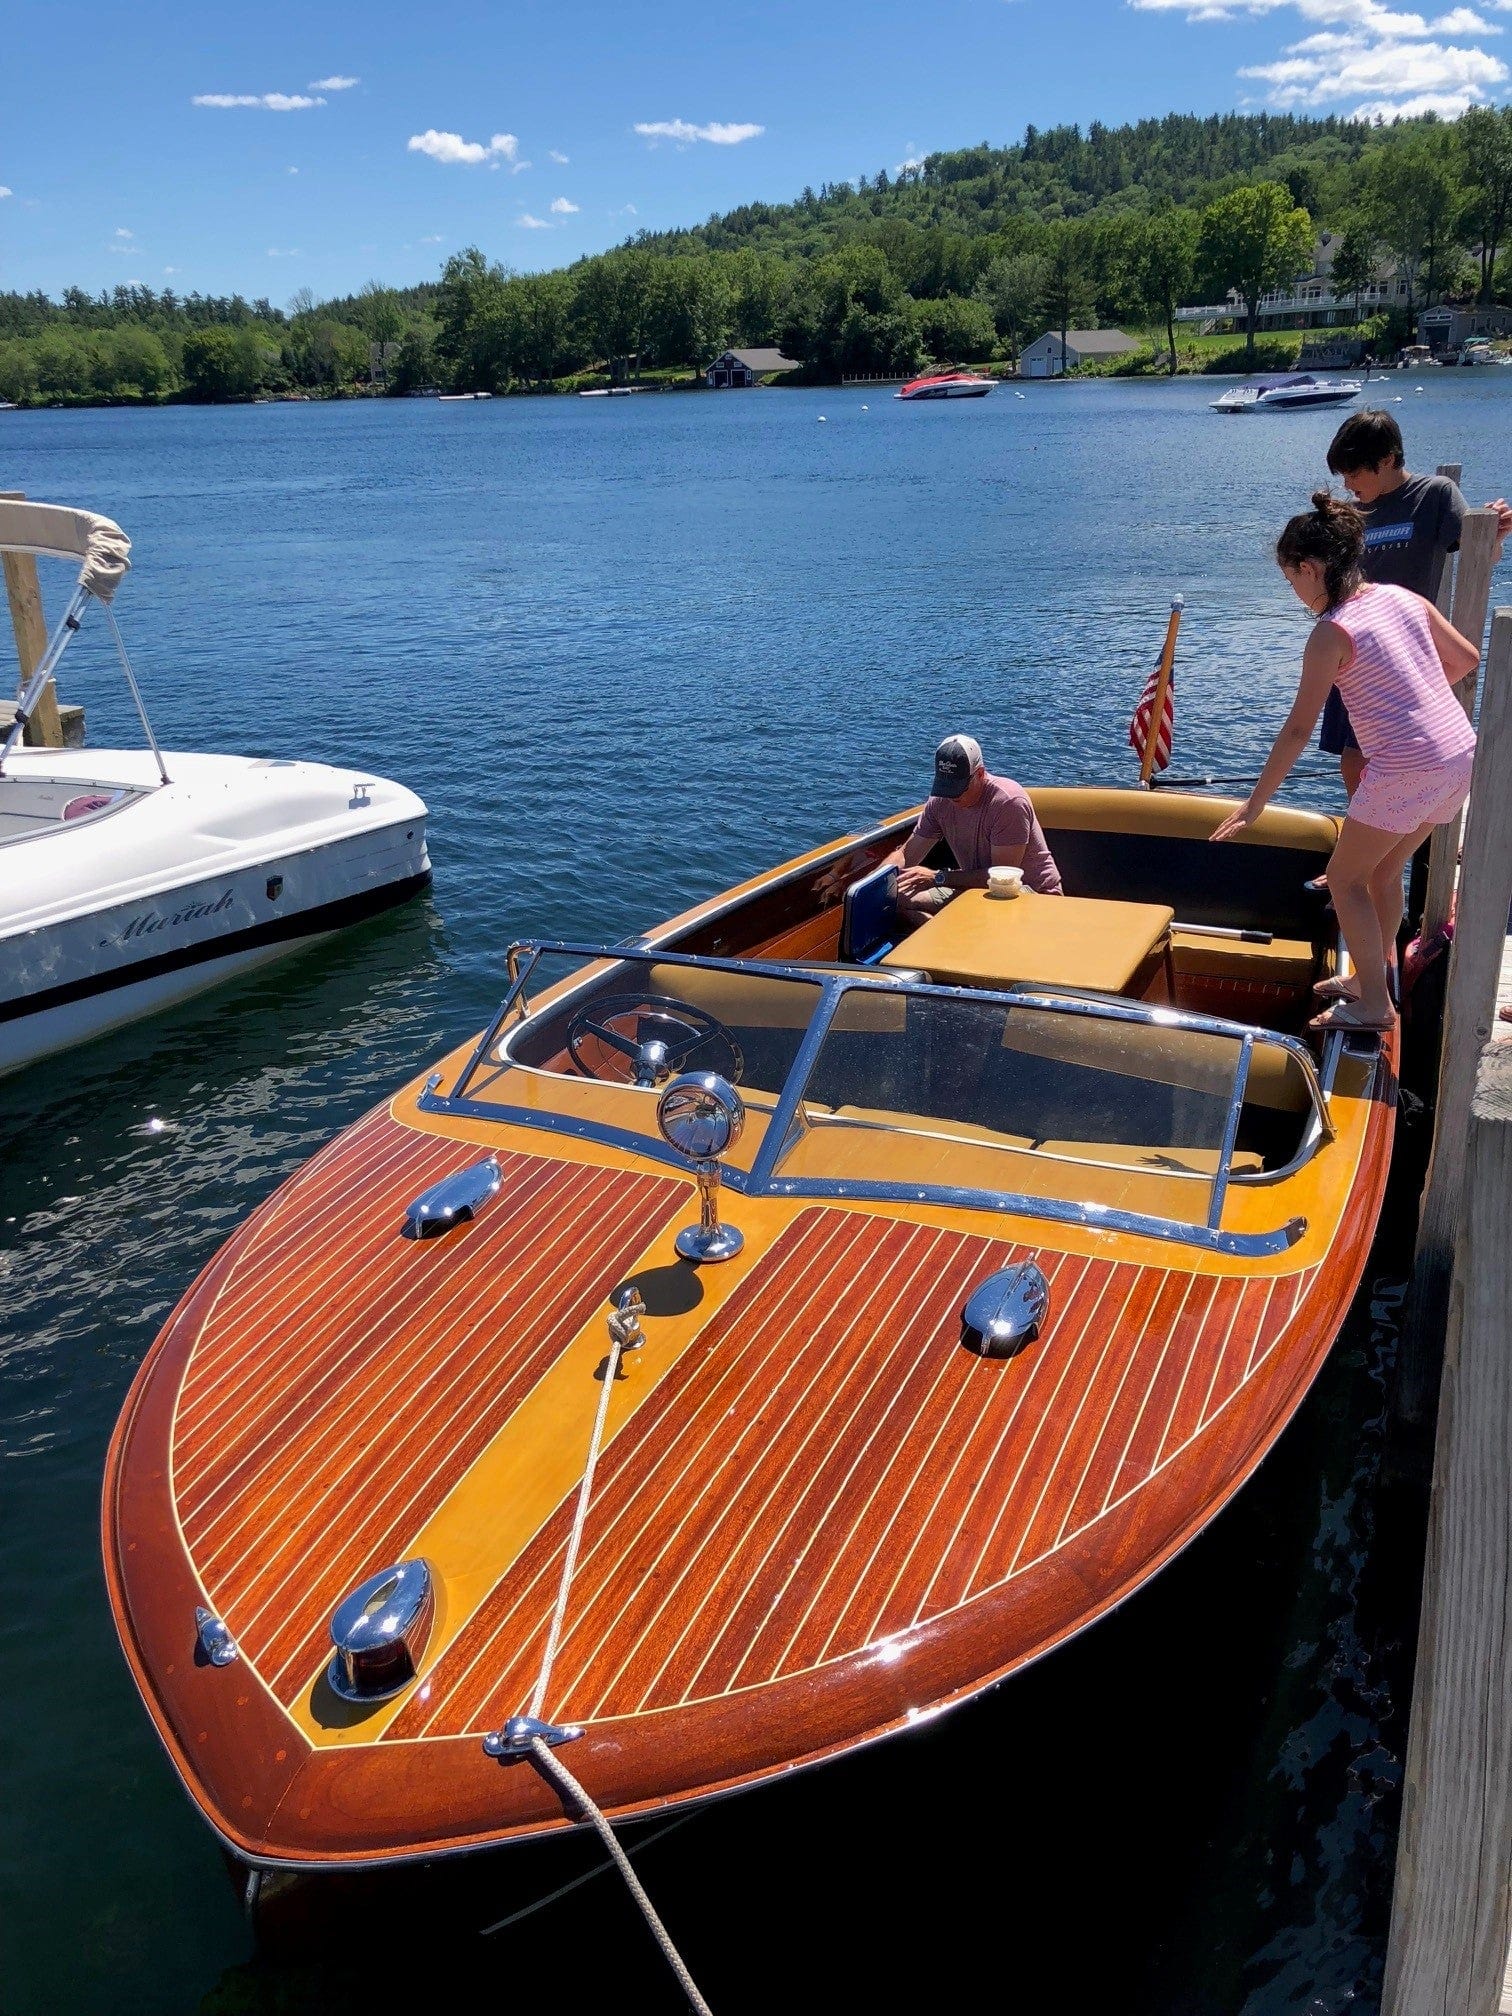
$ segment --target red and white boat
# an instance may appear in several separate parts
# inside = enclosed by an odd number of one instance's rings
[[[894,397],[901,400],[915,400],[983,397],[993,389],[995,380],[964,371],[952,371],[918,377],[903,385]]]

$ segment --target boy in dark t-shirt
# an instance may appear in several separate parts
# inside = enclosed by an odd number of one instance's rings
[[[1405,470],[1402,436],[1394,418],[1381,410],[1353,413],[1338,430],[1328,451],[1328,469],[1341,477],[1365,523],[1364,573],[1370,582],[1400,586],[1436,602],[1448,555],[1458,549],[1466,502],[1457,485],[1447,478],[1415,476]],[[1331,689],[1325,705],[1319,739],[1320,750],[1338,757],[1347,795],[1354,796],[1365,762],[1337,688]],[[1497,510],[1500,522],[1496,557],[1500,559],[1501,543],[1512,529],[1512,507],[1500,498],[1487,507]]]

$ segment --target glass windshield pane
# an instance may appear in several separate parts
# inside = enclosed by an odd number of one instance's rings
[[[467,1087],[468,1099],[566,1117],[657,1137],[656,1101],[667,1079],[681,1071],[717,1071],[735,1085],[747,1107],[746,1132],[727,1159],[736,1167],[749,1167],[822,995],[818,982],[702,965],[680,965],[652,953],[587,964],[544,955],[526,987],[527,1013],[516,1011]]]
[[[783,1156],[780,1173],[988,1188],[1087,1195],[1085,1164],[1178,1181],[1160,1185],[1180,1202],[1147,1200],[1146,1208],[1199,1218],[1222,1145],[1238,1057],[1238,1039],[1164,1026],[944,996],[870,996],[848,993],[815,1061],[801,1103],[802,1128]]]

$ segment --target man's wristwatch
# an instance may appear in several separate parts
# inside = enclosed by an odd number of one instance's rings
[[[933,879],[933,887],[943,890],[948,887],[947,870],[937,870]]]

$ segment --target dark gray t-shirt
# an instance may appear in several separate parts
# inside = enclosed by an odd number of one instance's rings
[[[1371,583],[1400,586],[1434,601],[1438,595],[1447,555],[1459,547],[1466,502],[1457,485],[1443,476],[1409,476],[1401,486],[1359,510],[1365,522],[1364,574]]]

